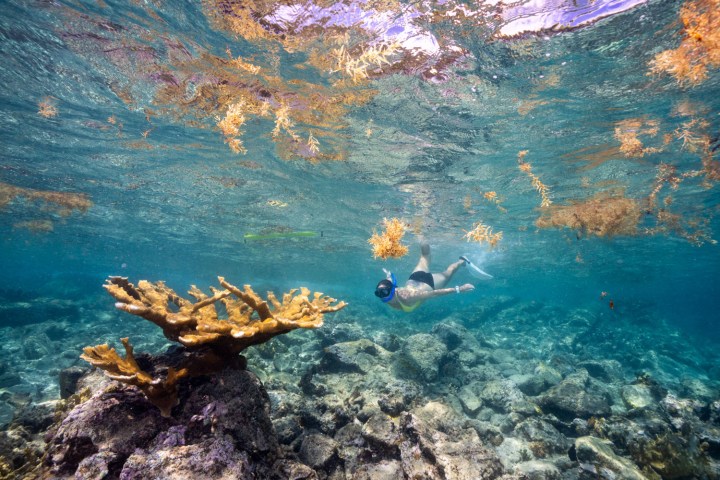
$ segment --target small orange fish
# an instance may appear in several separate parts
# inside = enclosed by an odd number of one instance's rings
[[[609,304],[610,309],[614,310],[614,302],[615,301],[611,300],[610,299]]]

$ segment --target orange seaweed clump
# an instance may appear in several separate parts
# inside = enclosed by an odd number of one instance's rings
[[[468,242],[473,241],[479,243],[487,243],[491,248],[495,248],[500,240],[503,238],[503,232],[492,233],[492,227],[485,225],[481,222],[475,222],[471,231],[466,231],[464,237]]]
[[[59,112],[56,105],[56,99],[53,97],[46,97],[38,103],[38,115],[39,115],[45,118],[52,118],[57,116]]]
[[[54,227],[52,222],[49,220],[33,220],[29,221],[24,221],[13,224],[13,228],[18,229],[25,229],[33,233],[47,233],[53,231]]]
[[[570,228],[588,236],[609,237],[620,235],[637,235],[642,212],[640,205],[635,199],[625,197],[622,192],[602,192],[590,198],[580,201],[572,201],[567,205],[557,205],[546,209],[536,223],[539,228]]]
[[[678,48],[663,51],[657,54],[649,64],[651,74],[660,74],[665,73],[673,76],[679,85],[698,85],[708,78],[708,69],[720,66],[720,8],[720,0],[693,0],[685,3],[680,10],[680,18],[683,24],[682,39]]]
[[[339,48],[332,51],[331,55],[336,61],[335,68],[330,72],[342,72],[356,84],[361,82],[369,78],[369,72],[374,69],[378,69],[385,65],[391,65],[389,58],[394,54],[402,50],[401,45],[397,42],[383,42],[362,49],[357,55],[352,55],[344,42]]]
[[[711,142],[710,136],[705,132],[710,123],[706,120],[701,118],[692,118],[684,123],[674,131],[675,138],[682,141],[682,149],[695,153],[698,152],[707,151]]]
[[[224,118],[218,121],[217,125],[225,137],[225,141],[234,153],[246,153],[247,151],[244,147],[242,141],[239,137],[241,134],[240,128],[246,121],[244,114],[244,103],[241,99],[241,101],[231,104],[228,108]]]
[[[643,143],[639,138],[641,135],[653,137],[657,135],[659,123],[655,120],[651,120],[639,118],[633,118],[620,121],[616,123],[614,134],[615,138],[620,142],[620,152],[627,157],[632,157],[639,158],[649,154],[660,152],[662,148],[649,147],[645,147]]]
[[[700,246],[707,242],[714,245],[719,243],[711,237],[711,230],[709,226],[710,218],[699,219],[695,218],[685,221],[681,215],[671,212],[664,208],[659,208],[655,214],[657,224],[655,227],[646,229],[645,233],[649,235],[662,234],[674,234],[686,240],[694,246]]]
[[[74,193],[51,191],[43,191],[23,188],[0,182],[0,209],[8,204],[16,198],[20,197],[32,202],[40,202],[45,204],[44,207],[52,212],[62,216],[68,216],[75,210],[84,213],[92,206],[92,203],[86,195],[81,193]]]
[[[541,196],[541,207],[548,207],[552,204],[549,188],[541,181],[539,177],[532,172],[532,167],[530,163],[523,160],[529,151],[527,150],[523,150],[518,153],[518,161],[519,169],[530,177],[532,185],[538,192]]]
[[[372,246],[373,258],[380,258],[384,260],[388,258],[398,258],[402,257],[408,253],[408,247],[400,243],[408,226],[409,225],[396,218],[388,219],[384,217],[383,222],[385,230],[379,234],[375,231],[367,242]]]

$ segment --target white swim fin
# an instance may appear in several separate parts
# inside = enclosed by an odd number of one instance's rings
[[[481,278],[476,274],[478,274],[484,277],[490,278],[494,278],[494,277],[481,269],[474,264],[469,260],[467,256],[464,255],[460,257],[460,259],[465,261],[467,265],[471,270],[471,274],[476,277]]]

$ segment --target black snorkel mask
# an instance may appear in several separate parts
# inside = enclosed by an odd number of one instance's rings
[[[375,295],[381,299],[385,303],[391,301],[394,296],[397,285],[396,278],[393,273],[389,273],[389,277],[379,282],[377,286],[375,291]]]

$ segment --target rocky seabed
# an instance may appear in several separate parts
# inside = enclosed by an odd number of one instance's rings
[[[378,329],[356,312],[336,316],[316,331],[293,332],[246,351],[247,370],[225,370],[218,375],[193,379],[182,384],[180,399],[170,418],[163,418],[139,391],[77,366],[61,371],[62,400],[13,400],[7,391],[1,399],[14,408],[12,418],[0,435],[5,478],[144,479],[532,479],[720,479],[720,405],[717,358],[660,322],[636,317],[632,322],[585,310],[570,310],[500,299],[485,303],[483,310],[463,311],[431,325],[399,321],[392,332]]]

